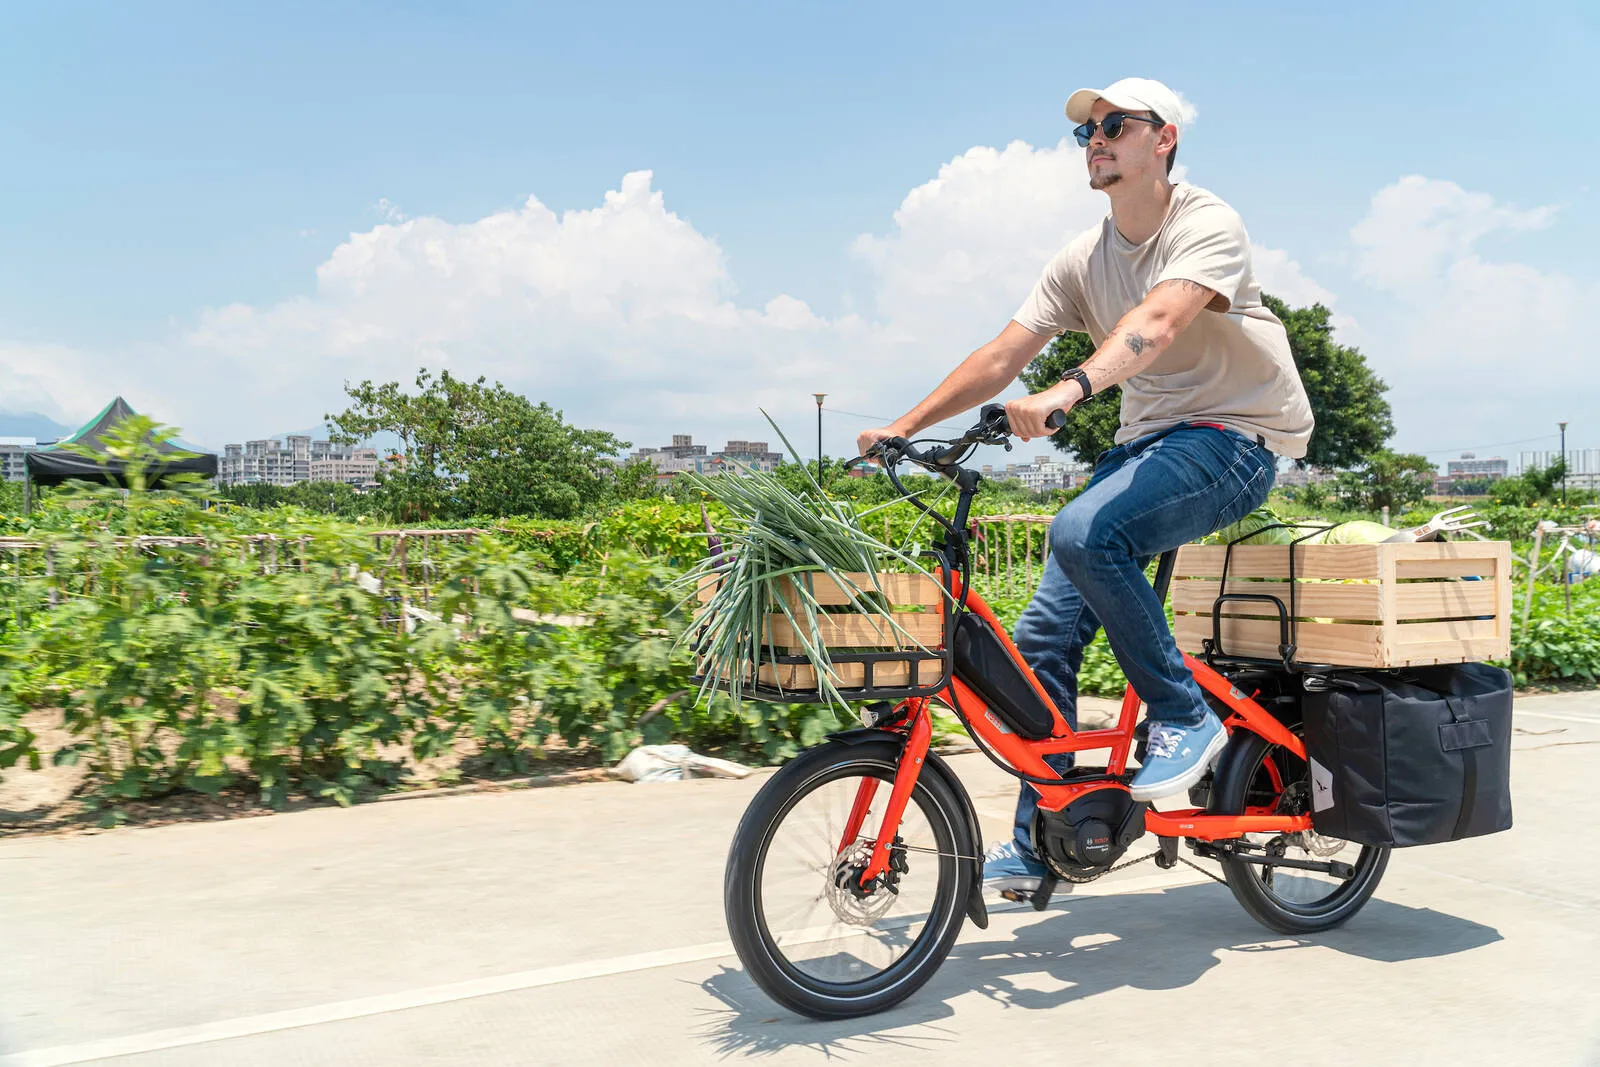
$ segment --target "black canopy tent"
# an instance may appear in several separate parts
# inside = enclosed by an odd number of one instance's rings
[[[25,476],[27,495],[31,497],[31,485],[54,486],[71,479],[118,485],[125,484],[126,464],[107,453],[104,438],[107,432],[135,413],[120,395],[94,418],[69,437],[25,454]],[[219,469],[216,454],[186,449],[169,441],[156,443],[157,450],[172,457],[157,462],[148,473],[153,487],[170,475],[191,473],[214,477]],[[67,445],[75,445],[89,450],[94,456],[85,455]]]

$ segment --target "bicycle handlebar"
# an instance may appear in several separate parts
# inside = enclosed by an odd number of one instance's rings
[[[966,450],[978,444],[1004,444],[1013,434],[1004,406],[1000,404],[988,404],[981,408],[979,422],[959,438],[944,442],[944,446],[934,450],[921,449],[902,436],[882,439],[868,450],[867,457],[878,456],[888,469],[905,459],[946,476],[959,471],[958,461]],[[1046,418],[1046,426],[1052,430],[1061,428],[1066,422],[1066,412],[1057,408]]]

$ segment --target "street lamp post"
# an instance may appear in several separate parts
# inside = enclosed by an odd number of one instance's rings
[[[817,442],[818,476],[820,479],[822,472],[823,449],[822,438],[822,414],[823,404],[826,394],[818,392],[813,394],[817,407]]]
[[[1566,425],[1563,421],[1560,425],[1562,428],[1562,506],[1566,507]]]

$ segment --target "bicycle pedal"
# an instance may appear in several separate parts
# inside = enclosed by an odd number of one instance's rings
[[[1059,882],[1053,875],[1046,875],[1038,888],[1031,892],[1009,889],[1001,890],[999,894],[1002,898],[1014,903],[1029,904],[1037,911],[1045,910]]]

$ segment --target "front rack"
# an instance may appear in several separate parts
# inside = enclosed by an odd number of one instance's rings
[[[741,696],[774,703],[828,703],[838,699],[848,702],[894,701],[936,696],[948,687],[952,673],[951,641],[955,616],[945,568],[941,568],[936,609],[941,616],[939,641],[924,647],[859,650],[871,641],[852,645],[850,650],[828,651],[834,686],[832,693],[818,685],[796,686],[782,684],[782,678],[804,672],[816,677],[813,661],[803,653],[783,650],[765,641],[757,647],[756,660],[740,664],[749,680],[740,686]],[[698,667],[689,682],[703,687],[709,678],[701,667],[701,644],[699,632],[691,646]],[[709,679],[713,688],[729,693],[732,683],[725,675]],[[922,683],[928,663],[939,664],[938,678]],[[880,682],[890,670],[906,679],[902,682]],[[841,678],[849,679],[856,684],[837,684]],[[853,676],[859,666],[859,681]],[[764,672],[773,680],[761,679]]]

